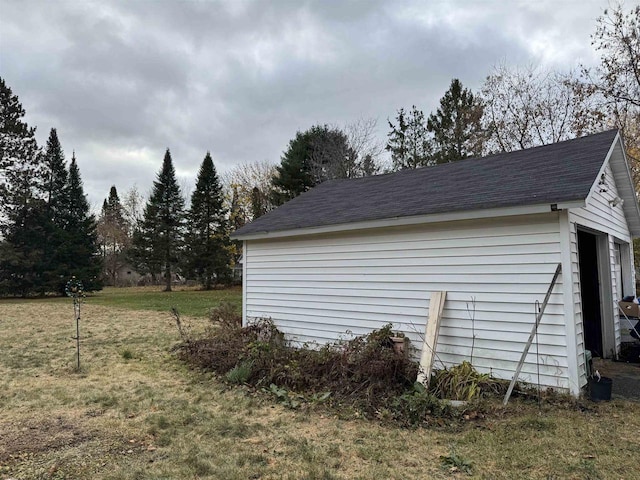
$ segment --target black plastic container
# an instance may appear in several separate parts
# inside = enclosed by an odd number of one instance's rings
[[[589,390],[589,396],[592,401],[607,401],[611,400],[612,388],[612,379],[607,377],[600,377],[600,379],[594,378],[590,378],[588,382]]]

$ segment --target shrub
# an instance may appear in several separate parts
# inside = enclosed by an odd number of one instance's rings
[[[474,367],[469,362],[465,361],[460,364],[452,367],[436,371],[432,377],[431,383],[431,388],[434,394],[440,398],[455,400],[470,401],[489,393],[494,394],[504,393],[504,383],[493,378],[488,374],[482,374],[476,371]]]
[[[251,375],[251,364],[248,362],[241,362],[226,373],[225,376],[226,380],[230,383],[237,384],[242,384],[247,382]]]
[[[439,400],[431,393],[427,389],[422,383],[415,382],[411,390],[397,397],[392,404],[392,408],[394,419],[404,424],[411,425],[416,425],[424,422],[429,415],[440,416],[448,412],[449,408]]]
[[[133,354],[130,349],[126,349],[122,351],[121,355],[123,359],[128,360],[133,359]]]

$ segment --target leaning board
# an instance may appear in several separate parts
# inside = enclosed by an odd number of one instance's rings
[[[438,338],[440,322],[446,297],[446,291],[437,291],[432,293],[429,308],[429,315],[425,331],[425,335],[422,347],[420,366],[420,370],[417,380],[426,386],[428,386],[433,366]]]

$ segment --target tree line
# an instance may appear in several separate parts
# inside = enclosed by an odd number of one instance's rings
[[[298,131],[284,152],[278,165],[256,162],[238,166],[225,176],[234,226],[238,227],[326,180],[359,177],[414,168],[427,167],[474,157],[522,149],[561,141],[610,128],[620,128],[636,184],[640,185],[640,9],[637,5],[627,12],[618,4],[597,19],[592,45],[600,56],[600,65],[590,69],[579,65],[566,73],[533,67],[514,67],[503,64],[495,67],[476,93],[465,87],[459,79],[453,78],[435,111],[427,115],[416,106],[400,108],[393,119],[388,121],[387,141],[381,142],[375,136],[376,120],[362,120],[345,126],[315,125],[304,131]],[[388,151],[389,161],[385,162],[381,154]]]
[[[520,149],[560,141],[612,127],[620,128],[638,186],[640,141],[640,5],[626,12],[619,3],[599,18],[591,42],[600,56],[600,65],[591,69],[580,66],[569,72],[547,71],[532,67],[522,68],[497,65],[476,93],[465,87],[459,79],[453,79],[434,112],[427,115],[414,105],[407,109],[400,108],[389,122],[386,142],[376,138],[377,121],[369,118],[342,126],[319,124],[298,132],[288,143],[278,165],[266,161],[241,164],[219,177],[209,152],[202,162],[191,199],[187,199],[177,184],[170,151],[166,151],[162,165],[146,203],[134,187],[122,201],[113,185],[97,220],[89,211],[75,156],[67,168],[56,130],[52,129],[45,150],[37,147],[33,129],[23,121],[24,110],[3,79],[0,84],[0,271],[0,294],[28,294],[60,291],[66,276],[75,275],[97,289],[103,279],[114,284],[119,270],[127,264],[156,281],[163,279],[169,291],[174,272],[199,280],[207,288],[230,281],[232,268],[240,254],[240,245],[229,240],[230,232],[324,181],[341,178],[355,178],[405,169],[427,167],[472,157]]]
[[[0,294],[25,296],[30,294],[63,293],[67,281],[73,276],[81,279],[87,290],[101,289],[101,260],[97,252],[96,218],[90,212],[75,154],[68,166],[55,128],[51,129],[45,149],[40,149],[35,139],[35,128],[29,127],[24,121],[25,112],[18,98],[6,84],[4,79],[0,78]]]
[[[167,149],[148,200],[140,214],[141,198],[136,190],[130,191],[125,207],[121,202],[115,186],[111,187],[108,198],[104,201],[98,224],[99,241],[105,264],[105,275],[111,284],[117,285],[120,268],[130,265],[140,274],[149,275],[153,284],[163,279],[166,291],[171,291],[174,277],[178,272],[184,277],[199,280],[205,289],[211,289],[218,283],[227,284],[231,282],[232,268],[236,255],[236,247],[229,239],[230,225],[222,187],[210,153],[206,153],[197,176],[195,189],[191,195],[189,209],[185,207],[186,201],[177,182],[170,150]]]

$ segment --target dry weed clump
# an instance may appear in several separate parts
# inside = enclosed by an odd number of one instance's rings
[[[269,319],[258,319],[248,327],[242,327],[237,316],[233,310],[222,307],[212,313],[212,326],[205,338],[187,339],[180,348],[180,356],[192,365],[215,372],[233,383],[244,383],[280,392],[284,389],[299,393],[308,399],[329,398],[332,404],[352,408],[372,416],[381,410],[393,408],[397,397],[411,390],[418,372],[417,364],[393,349],[391,325],[347,342],[339,342],[316,348],[296,348],[286,342],[283,335]]]

